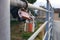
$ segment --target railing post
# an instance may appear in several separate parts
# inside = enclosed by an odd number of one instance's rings
[[[53,33],[52,32],[54,23],[53,25],[53,18],[54,14],[53,16],[54,12],[53,8],[51,8],[51,12],[52,10],[51,15],[52,19],[51,20],[52,24],[51,28],[52,27],[51,33],[51,37],[50,40],[53,40]]]
[[[46,32],[47,32],[49,28],[48,29],[49,23],[49,12],[47,12],[46,15],[46,21],[48,21],[47,25],[46,26]],[[49,1],[47,0],[47,2],[46,9],[49,10]],[[48,32],[47,35],[45,39],[46,40],[48,40]]]
[[[48,40],[50,40],[50,33],[51,21],[51,12],[50,12],[49,13],[49,19],[48,30]],[[49,11],[50,11],[50,6],[50,4],[48,2],[49,6]]]
[[[50,3],[49,4],[49,9],[51,12],[49,14],[49,19],[50,17],[49,22],[49,39],[47,40],[53,40],[52,37],[52,33],[53,21],[53,9]],[[50,29],[51,27],[51,31]]]

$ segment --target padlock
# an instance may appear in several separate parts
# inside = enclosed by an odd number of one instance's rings
[[[28,4],[27,0],[20,0],[23,1],[25,3],[25,7],[24,5],[20,7],[18,7],[10,5],[10,13],[12,14],[13,18],[17,18],[20,19],[18,15],[18,10],[22,8],[24,8],[26,10],[28,8]],[[21,17],[21,19],[22,19],[22,18]]]
[[[19,9],[18,14],[20,18],[26,19],[30,19],[30,16],[27,11],[23,8],[21,9]]]
[[[23,4],[23,7],[20,7],[26,9],[28,8],[28,1],[26,0],[20,0],[24,2],[25,2],[25,7]]]

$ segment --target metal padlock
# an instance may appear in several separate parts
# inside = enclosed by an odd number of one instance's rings
[[[23,8],[19,10],[18,13],[19,17],[22,18],[26,19],[30,19],[30,16],[27,11]]]

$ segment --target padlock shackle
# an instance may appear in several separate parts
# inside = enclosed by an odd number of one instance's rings
[[[21,0],[23,1],[19,0],[10,0],[10,5],[15,6],[16,6],[27,9],[28,7],[28,2],[25,0],[26,1]]]

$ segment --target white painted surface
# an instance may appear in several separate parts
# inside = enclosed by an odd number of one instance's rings
[[[0,0],[0,40],[10,40],[10,0]]]
[[[54,22],[53,31],[53,40],[60,40],[60,21],[56,21]]]

